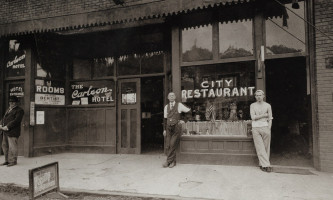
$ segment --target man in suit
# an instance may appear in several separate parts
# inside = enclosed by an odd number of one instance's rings
[[[182,123],[185,123],[181,119],[180,113],[186,113],[190,111],[190,108],[186,107],[186,106],[179,102],[176,102],[176,97],[175,93],[171,92],[168,95],[169,104],[167,104],[164,108],[164,130],[163,134],[165,138],[166,142],[167,158],[166,162],[163,165],[164,168],[168,167],[171,168],[175,166],[176,164],[176,149],[179,143],[181,133]]]
[[[23,109],[18,106],[18,98],[15,96],[10,96],[9,101],[9,107],[6,112],[2,120],[1,121],[0,129],[2,137],[2,147],[5,157],[5,162],[0,165],[10,167],[17,164],[18,144],[18,139],[20,135],[21,127],[21,123],[24,113]]]

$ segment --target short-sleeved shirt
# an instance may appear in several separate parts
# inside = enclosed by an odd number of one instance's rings
[[[252,122],[252,127],[265,127],[269,125],[268,122],[268,121],[273,119],[271,105],[265,102],[262,102],[262,104],[258,104],[257,102],[250,104],[250,111]],[[265,118],[262,118],[257,120],[253,120],[255,117],[256,116],[264,114],[267,113],[269,117]]]
[[[179,102],[178,105],[178,113],[180,113],[185,112],[185,113],[190,111],[190,108],[186,107],[186,106]],[[165,106],[164,109],[164,118],[167,118],[168,114],[167,108],[171,102]],[[174,106],[176,105],[176,102],[173,102],[174,105],[171,106]]]

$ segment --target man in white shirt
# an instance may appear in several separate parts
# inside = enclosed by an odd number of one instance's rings
[[[167,159],[165,163],[164,162],[163,167],[167,167],[171,168],[175,166],[176,164],[176,149],[179,143],[181,133],[182,125],[185,122],[180,119],[180,115],[183,111],[185,113],[190,111],[190,109],[179,102],[176,102],[176,97],[175,93],[171,92],[168,95],[169,104],[166,105],[164,109],[164,130],[163,134],[165,138],[166,142]]]
[[[255,93],[256,102],[252,103],[250,107],[250,111],[252,122],[252,133],[255,146],[259,162],[260,169],[266,172],[271,172],[272,170],[269,159],[270,155],[271,130],[273,116],[272,118],[272,112],[271,105],[263,101],[265,96],[263,90],[257,90]]]

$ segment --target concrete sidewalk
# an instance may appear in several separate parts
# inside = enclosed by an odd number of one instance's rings
[[[104,154],[86,154],[67,153],[31,158],[18,157],[18,165],[12,167],[0,166],[0,183],[11,183],[21,186],[28,187],[29,183],[28,176],[28,171],[33,168],[57,161],[59,162],[60,185],[61,191],[80,191],[98,193],[118,194],[148,196],[153,195],[159,197],[163,197],[179,199],[183,198],[196,199],[250,200],[256,200],[261,199],[266,200],[329,200],[333,199],[333,174],[320,172],[310,169],[313,174],[308,175],[277,173],[266,173],[261,171],[258,167],[242,166],[202,165],[179,164],[174,168],[162,168],[162,164],[165,160],[165,155],[128,155],[118,154],[114,155]],[[1,156],[0,161],[2,163],[5,157]]]

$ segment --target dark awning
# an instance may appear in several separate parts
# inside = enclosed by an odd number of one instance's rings
[[[207,8],[230,4],[238,4],[255,0],[135,0],[123,6],[116,6],[114,4],[111,8],[95,11],[76,14],[70,14],[58,16],[55,14],[45,14],[42,18],[33,16],[34,9],[29,19],[6,22],[0,18],[0,36],[21,35],[33,33],[51,32],[69,30],[81,28],[107,25],[130,22],[134,21],[157,18],[162,18]],[[39,4],[27,6],[21,5],[20,10],[43,6],[39,1],[30,1],[32,5],[34,3]],[[4,4],[6,12],[12,12],[9,4]]]

